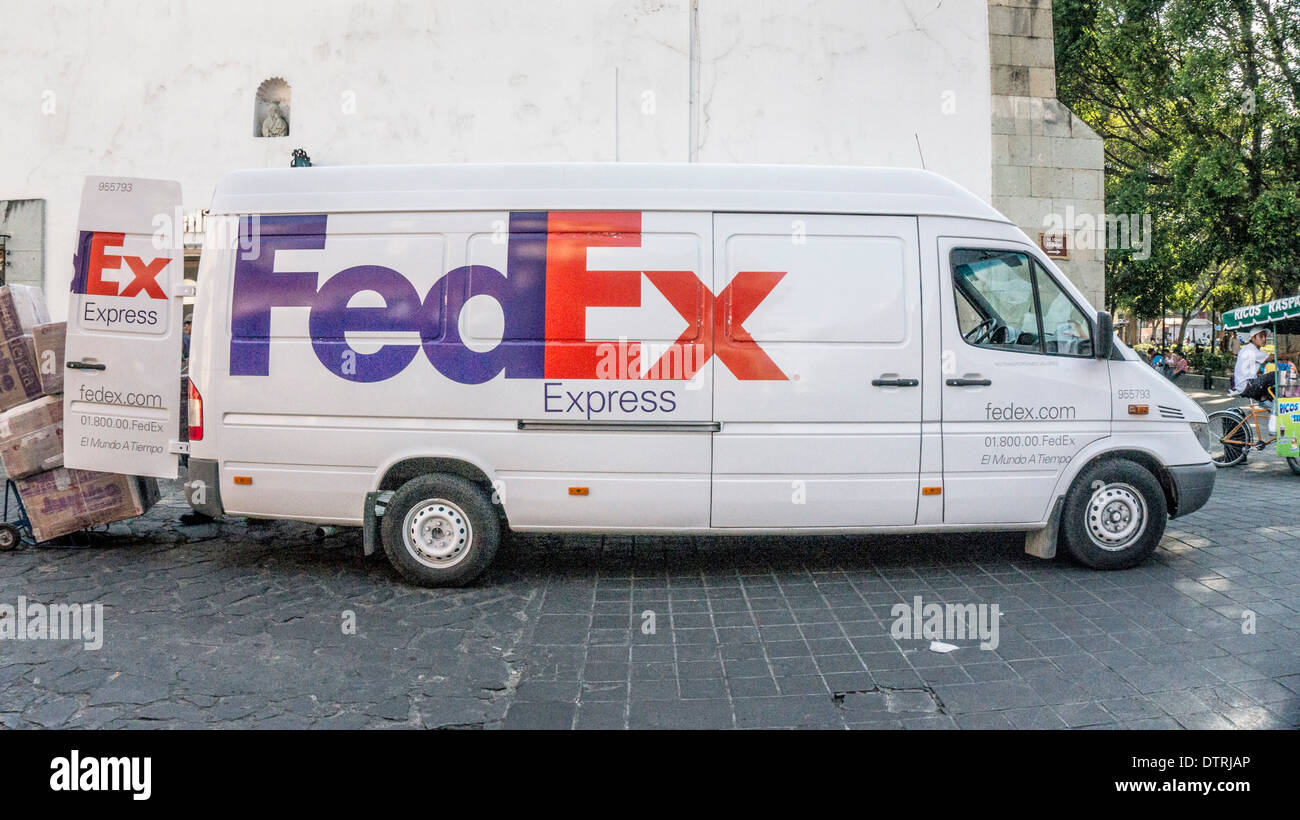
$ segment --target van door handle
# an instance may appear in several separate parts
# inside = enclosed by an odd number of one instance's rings
[[[915,387],[919,385],[919,380],[908,378],[878,378],[871,381],[872,386],[881,387]]]
[[[982,378],[948,378],[945,383],[949,386],[959,387],[974,386],[991,386],[992,383],[990,379]]]
[[[69,361],[65,363],[68,369],[90,370],[95,370],[102,371],[106,369],[106,365],[102,363],[92,363],[80,361]]]

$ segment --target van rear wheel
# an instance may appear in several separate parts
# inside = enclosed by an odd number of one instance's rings
[[[393,566],[410,582],[427,587],[460,586],[471,581],[483,572],[495,556],[500,539],[500,524],[489,497],[479,486],[464,478],[448,474],[432,474],[414,478],[402,485],[390,499],[382,519],[381,531],[384,550]]]
[[[1086,469],[1073,483],[1062,511],[1061,536],[1070,555],[1084,565],[1096,569],[1110,570],[1134,567],[1146,561],[1155,550],[1165,530],[1168,514],[1163,489],[1157,479],[1144,467],[1128,459],[1111,459],[1096,463]]]

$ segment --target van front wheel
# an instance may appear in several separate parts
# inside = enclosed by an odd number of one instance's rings
[[[497,515],[486,493],[470,480],[449,474],[432,474],[414,478],[402,485],[393,495],[382,518],[382,539],[385,552],[393,566],[410,582],[426,587],[459,586],[474,580],[492,562],[500,539],[500,527]]]
[[[1167,519],[1166,499],[1161,485],[1147,469],[1128,459],[1111,459],[1089,466],[1073,483],[1062,513],[1061,531],[1068,553],[1081,563],[1091,568],[1108,570],[1129,568],[1142,563],[1154,552],[1165,530]]]

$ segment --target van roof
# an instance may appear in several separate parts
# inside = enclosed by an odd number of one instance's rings
[[[211,208],[212,213],[319,213],[401,211],[497,210],[636,210],[867,214],[965,217],[1002,222],[1010,221],[965,188],[937,174],[918,169],[783,165],[594,163],[474,164],[348,166],[244,170],[226,174],[217,185]]]

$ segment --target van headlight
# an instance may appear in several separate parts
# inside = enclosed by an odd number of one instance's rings
[[[1202,422],[1190,422],[1189,424],[1200,445],[1209,454],[1211,445],[1209,427],[1208,423]]]

